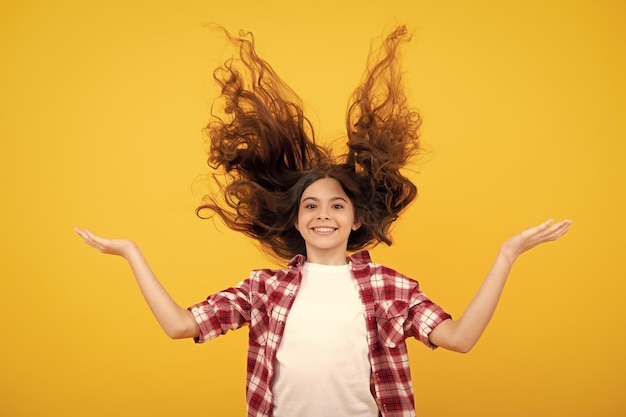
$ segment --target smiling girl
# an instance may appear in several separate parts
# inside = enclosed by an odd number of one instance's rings
[[[416,188],[400,171],[419,148],[420,116],[408,106],[402,89],[397,47],[410,39],[404,26],[398,28],[386,38],[378,53],[371,54],[364,80],[354,93],[346,116],[348,152],[339,158],[315,142],[313,131],[296,95],[255,52],[252,34],[228,38],[237,48],[240,55],[214,72],[221,89],[221,115],[216,115],[206,128],[210,140],[209,165],[225,175],[216,178],[222,194],[208,197],[196,212],[201,218],[217,214],[227,226],[260,242],[269,254],[288,261],[286,268],[253,270],[249,278],[186,309],[179,306],[157,280],[137,245],[130,240],[104,239],[87,230],[75,229],[85,242],[104,253],[122,256],[128,261],[149,307],[168,336],[205,342],[231,330],[249,327],[247,390],[248,416],[348,417],[415,416],[413,390],[405,340],[414,337],[430,348],[439,347],[465,353],[476,344],[493,314],[512,265],[522,253],[542,243],[557,239],[568,231],[572,221],[546,222],[526,230],[504,242],[482,285],[462,315],[455,320],[421,291],[417,282],[388,267],[374,263],[365,249],[379,243],[391,244],[390,226],[418,194]]]

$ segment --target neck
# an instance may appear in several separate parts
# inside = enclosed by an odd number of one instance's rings
[[[338,252],[334,251],[330,252],[318,251],[307,251],[306,261],[312,263],[327,265],[343,265],[347,264],[347,255],[345,251]]]

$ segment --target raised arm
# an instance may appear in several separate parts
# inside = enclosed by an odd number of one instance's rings
[[[179,306],[170,296],[155,276],[139,248],[133,241],[106,239],[96,236],[88,230],[77,229],[75,230],[87,244],[106,254],[111,254],[121,256],[129,262],[141,291],[155,317],[167,335],[173,339],[196,337],[199,333],[199,328],[191,312]]]
[[[477,342],[485,329],[495,310],[510,271],[515,260],[523,253],[542,243],[555,240],[567,232],[572,224],[571,220],[565,220],[555,223],[551,219],[539,225],[529,228],[508,240],[503,244],[490,270],[476,294],[461,317],[457,320],[448,319],[438,325],[430,334],[430,341],[435,345],[446,349],[464,353],[468,352]]]

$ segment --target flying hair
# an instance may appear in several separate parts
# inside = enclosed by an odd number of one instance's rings
[[[419,149],[420,114],[408,105],[402,86],[402,75],[399,64],[399,46],[411,39],[405,26],[400,26],[385,38],[381,47],[371,52],[363,80],[353,93],[346,115],[347,149],[344,155],[333,155],[330,149],[317,143],[311,122],[304,114],[302,101],[297,95],[256,52],[253,34],[241,32],[235,37],[221,27],[229,42],[237,49],[237,55],[215,70],[213,76],[221,91],[211,110],[211,120],[205,128],[209,141],[208,164],[215,172],[213,177],[219,189],[217,195],[206,195],[195,213],[201,218],[208,218],[216,214],[230,228],[254,239],[278,258],[289,259],[297,254],[306,254],[305,242],[294,226],[297,217],[300,198],[305,188],[318,179],[329,177],[337,179],[355,207],[355,216],[363,225],[349,237],[348,250],[354,251],[381,243],[391,245],[390,227],[400,214],[417,196],[417,187],[400,172]]]

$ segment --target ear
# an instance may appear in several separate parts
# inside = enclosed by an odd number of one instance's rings
[[[299,231],[298,221],[296,220],[294,224],[294,227]]]
[[[351,229],[354,231],[358,230],[361,226],[363,224],[359,221],[354,220],[356,221],[355,222],[352,226]]]

